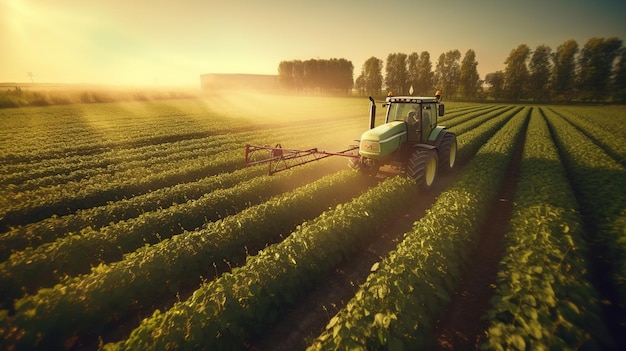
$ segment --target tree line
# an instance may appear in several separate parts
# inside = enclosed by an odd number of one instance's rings
[[[332,93],[349,94],[353,86],[353,75],[354,67],[351,61],[341,58],[339,59],[333,58],[331,59],[311,59],[303,61],[299,60],[285,61],[280,62],[278,69],[279,75],[278,77],[279,83],[282,87],[296,92],[313,92]]]
[[[428,52],[392,53],[388,55],[384,67],[386,73],[383,77],[383,60],[376,57],[370,57],[362,66],[361,73],[353,83],[352,63],[344,59],[293,61],[282,61],[279,66],[279,80],[284,88],[300,91],[340,92],[344,94],[354,89],[361,95],[386,96],[385,90],[400,95],[410,94],[430,96],[437,90],[442,90],[447,99],[513,101],[559,102],[575,101],[590,102],[626,102],[626,50],[621,40],[615,37],[603,38],[594,37],[588,40],[581,48],[575,40],[567,40],[554,50],[546,45],[539,45],[533,50],[524,43],[512,50],[504,62],[505,70],[489,73],[481,80],[477,70],[478,64],[475,51],[470,49],[462,56],[459,50],[451,50],[441,54],[434,65]]]

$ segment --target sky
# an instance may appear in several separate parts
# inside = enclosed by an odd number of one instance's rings
[[[360,74],[364,61],[373,56],[385,61],[389,54],[429,51],[434,68],[440,54],[457,49],[463,55],[470,49],[474,50],[480,77],[505,68],[504,62],[511,51],[523,43],[533,50],[539,45],[548,45],[553,51],[566,40],[573,39],[582,47],[591,38],[616,36],[626,44],[626,0],[388,0],[315,0],[311,1],[289,0],[106,0],[0,0],[0,82],[84,84],[100,84],[124,86],[199,86],[201,73],[222,73],[276,74],[280,61],[343,58],[354,63],[354,79]]]

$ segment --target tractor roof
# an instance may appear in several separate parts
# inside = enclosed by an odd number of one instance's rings
[[[435,97],[426,97],[406,96],[391,96],[386,98],[386,102],[397,103],[437,103],[438,99]]]

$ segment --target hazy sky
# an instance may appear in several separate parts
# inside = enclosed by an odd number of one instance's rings
[[[354,78],[360,74],[363,62],[373,55],[385,61],[388,54],[429,51],[434,66],[441,52],[458,49],[463,56],[469,48],[475,51],[480,76],[504,68],[504,61],[512,49],[524,43],[532,49],[544,43],[554,50],[567,39],[575,39],[581,48],[590,38],[616,36],[626,42],[626,0],[411,0],[308,0],[177,0],[0,0],[0,82],[30,82],[31,78],[38,83],[84,83],[129,85],[134,86],[199,85],[199,75],[205,73],[243,73],[276,74],[280,60],[345,58],[354,64]]]

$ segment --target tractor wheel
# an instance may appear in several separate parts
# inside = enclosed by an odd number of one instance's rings
[[[435,181],[437,175],[438,161],[437,153],[433,150],[418,149],[414,151],[410,157],[407,164],[407,175],[414,179],[419,187],[426,189],[430,189]]]
[[[360,171],[362,175],[373,176],[377,175],[379,166],[374,161],[370,160],[371,162],[362,158],[350,158],[348,162],[349,167],[356,170]]]
[[[441,141],[438,155],[441,167],[441,171],[445,172],[450,170],[455,166],[457,151],[457,147],[456,134],[447,132]]]
[[[354,158],[350,157],[348,161],[348,166],[353,169],[355,170],[359,170],[361,167],[361,162],[360,158]]]

